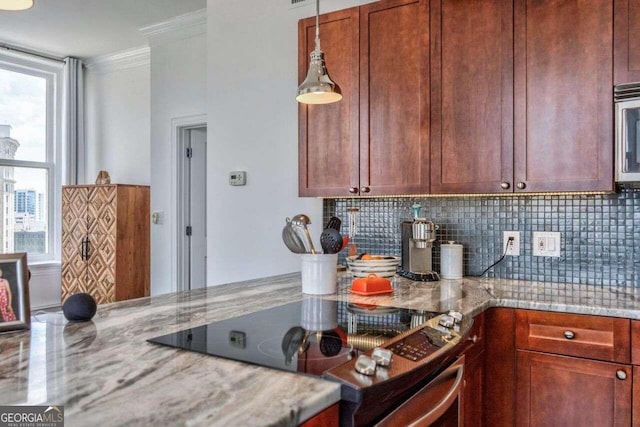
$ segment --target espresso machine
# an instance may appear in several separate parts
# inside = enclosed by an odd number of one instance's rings
[[[401,226],[402,254],[402,264],[398,274],[415,281],[438,281],[439,277],[432,267],[432,253],[433,243],[436,239],[436,231],[437,227],[434,222],[420,216],[420,205],[415,203],[412,207],[414,217],[413,221],[402,221]]]

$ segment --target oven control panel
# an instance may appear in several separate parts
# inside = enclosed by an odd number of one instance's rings
[[[415,362],[419,361],[443,347],[447,343],[442,332],[428,326],[419,330],[388,347],[394,354],[406,358]]]

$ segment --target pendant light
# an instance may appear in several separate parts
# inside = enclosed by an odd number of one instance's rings
[[[33,6],[35,0],[0,0],[0,10],[11,11],[17,11],[29,9]]]
[[[330,78],[325,65],[324,56],[320,46],[319,27],[319,0],[316,0],[316,18],[315,47],[310,56],[310,64],[307,76],[298,89],[296,99],[298,102],[308,104],[325,104],[340,101],[342,98],[339,88]]]

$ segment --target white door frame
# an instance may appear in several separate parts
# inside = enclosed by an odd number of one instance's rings
[[[180,192],[184,185],[185,176],[183,168],[183,161],[184,157],[187,131],[191,129],[205,127],[207,126],[207,119],[206,114],[195,115],[182,117],[172,119],[171,123],[172,135],[172,176],[171,205],[175,210],[175,221],[172,221],[172,275],[175,279],[172,286],[172,290],[180,292],[184,290],[188,290],[188,284],[189,272],[188,265],[184,262],[186,254],[188,254],[188,240],[185,235],[185,206],[186,200],[185,195]]]

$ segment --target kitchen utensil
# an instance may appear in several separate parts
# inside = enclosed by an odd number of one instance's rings
[[[323,251],[326,254],[333,254],[338,253],[342,249],[343,241],[342,236],[339,231],[333,228],[326,228],[321,234],[320,240]]]
[[[295,231],[292,227],[291,220],[288,218],[286,218],[286,223],[282,231],[282,237],[283,241],[289,250],[293,252],[298,254],[303,253],[308,253],[303,242]]]
[[[312,239],[307,227],[308,224],[311,224],[311,220],[307,215],[303,214],[299,214],[294,216],[291,220],[292,225],[301,229],[302,229],[306,238],[307,244],[309,251],[313,254],[317,253],[314,247]]]
[[[338,231],[340,231],[341,225],[341,220],[337,217],[334,216],[329,219],[329,220],[326,227],[328,229],[334,229]]]
[[[357,247],[353,238],[357,233],[357,219],[359,208],[355,207],[347,207],[348,217],[348,235],[350,239],[351,243],[349,244],[348,251],[348,256],[356,256],[358,253]]]

